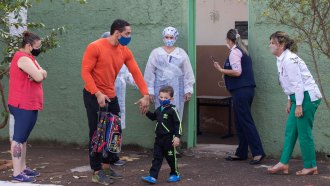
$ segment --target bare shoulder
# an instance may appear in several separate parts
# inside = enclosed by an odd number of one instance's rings
[[[18,59],[18,64],[21,65],[26,63],[30,63],[33,62],[32,59],[26,56],[23,56]]]

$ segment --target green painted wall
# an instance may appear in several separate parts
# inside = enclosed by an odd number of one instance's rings
[[[254,71],[257,85],[256,94],[253,107],[254,117],[265,149],[267,154],[276,156],[280,155],[283,144],[285,125],[287,117],[284,111],[287,101],[287,99],[278,83],[277,75],[276,58],[270,53],[268,48],[269,42],[269,36],[276,31],[280,29],[289,33],[293,31],[287,28],[273,27],[260,22],[260,11],[264,9],[252,0],[249,7],[249,51],[254,63]],[[330,154],[330,127],[329,123],[330,119],[330,115],[323,101],[317,112],[313,130],[315,141],[316,151],[322,153]],[[329,59],[319,58],[319,64],[321,71],[321,78],[324,83],[324,90],[330,99],[330,78],[329,74],[330,68],[330,64]],[[307,48],[300,44],[298,54],[306,63],[309,68],[315,76],[314,69],[311,58],[308,54]],[[294,155],[300,155],[299,143],[297,143]]]
[[[33,8],[29,10],[29,19],[32,21],[42,21],[48,26],[55,27],[65,25],[67,28],[67,33],[60,37],[60,47],[38,57],[38,60],[41,64],[48,72],[48,78],[44,83],[45,103],[45,107],[44,111],[40,112],[39,119],[30,139],[56,140],[62,142],[72,142],[81,144],[85,144],[88,139],[88,125],[82,98],[83,83],[80,74],[81,60],[86,46],[91,42],[100,37],[103,32],[108,31],[113,20],[117,18],[121,18],[126,20],[132,24],[133,35],[131,44],[129,45],[143,73],[149,55],[152,49],[162,45],[161,32],[167,26],[174,26],[179,30],[180,34],[177,45],[185,49],[188,49],[188,25],[188,0],[140,0],[136,1],[128,0],[89,0],[87,5],[80,5],[77,3],[72,3],[66,4],[61,1],[53,1],[45,0],[38,4],[34,4]],[[146,119],[146,117],[140,115],[134,102],[140,98],[140,93],[136,90],[128,86],[126,103],[127,111],[127,127],[124,131],[124,144],[139,144],[145,147],[152,147],[154,134],[153,128],[153,123]],[[0,131],[0,137],[7,137],[8,126]],[[187,124],[184,124],[185,130],[187,132]],[[42,36],[43,32],[37,32]]]

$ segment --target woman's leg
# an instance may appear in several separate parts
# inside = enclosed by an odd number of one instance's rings
[[[298,137],[302,154],[302,158],[304,163],[304,168],[312,168],[316,167],[316,157],[315,152],[314,141],[312,133],[313,124],[314,120],[314,116],[320,101],[311,102],[309,97],[308,97],[304,99],[303,106],[303,115],[302,117],[297,119],[298,133]]]
[[[24,170],[23,163],[24,162],[23,159],[22,155],[23,151],[23,144],[15,141],[14,139],[11,144],[11,151],[13,166],[13,176],[17,176],[18,175]]]
[[[286,129],[285,133],[283,149],[281,157],[280,162],[286,165],[287,164],[288,164],[290,158],[297,140],[298,133],[297,124],[297,119],[295,116],[295,112],[296,106],[294,102],[291,107],[288,119],[286,125]]]
[[[26,142],[22,144],[22,165],[24,171],[27,167],[26,162],[27,147],[27,142]]]
[[[13,114],[15,122],[14,125],[13,139],[11,143],[11,151],[13,163],[14,172],[13,175],[16,176],[22,172],[26,167],[26,141],[30,134],[35,124],[36,119],[37,115],[36,116],[37,111],[32,111],[20,109],[15,107],[9,106],[9,107],[11,114]]]
[[[241,114],[239,110],[240,108],[240,94],[236,91],[232,92],[231,92],[233,103],[233,109],[234,113],[235,121],[236,132],[238,137],[239,143],[238,147],[236,150],[235,155],[239,157],[239,158],[246,159],[248,158],[248,145],[246,137],[243,131],[242,121],[240,115]]]
[[[250,87],[245,87],[247,88],[243,88],[236,90],[234,101],[234,108],[236,116],[238,127],[240,127],[244,137],[245,137],[245,142],[250,148],[253,156],[260,156],[265,154],[262,145],[260,138],[251,113],[251,105],[253,100],[254,94],[254,88]]]

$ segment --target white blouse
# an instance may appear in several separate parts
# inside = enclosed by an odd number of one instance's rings
[[[279,80],[285,94],[289,96],[295,93],[296,101],[296,105],[302,105],[304,97],[304,91],[308,91],[312,102],[322,98],[320,91],[305,63],[305,62],[294,53],[287,49],[280,55],[282,56],[277,57],[277,63],[279,78]]]

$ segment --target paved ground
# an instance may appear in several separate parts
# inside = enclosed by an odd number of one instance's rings
[[[269,185],[274,186],[284,186],[288,185],[299,186],[330,186],[330,163],[325,161],[319,161],[318,163],[320,174],[315,176],[307,176],[301,177],[295,176],[294,172],[302,168],[302,163],[299,159],[291,161],[291,175],[267,175],[265,166],[275,163],[275,160],[267,159],[263,162],[264,166],[253,166],[249,165],[247,161],[241,162],[227,162],[223,158],[224,151],[228,151],[232,148],[223,148],[223,151],[215,152],[211,150],[218,147],[206,146],[202,146],[197,150],[193,151],[192,156],[184,156],[179,159],[179,165],[183,180],[176,184],[169,184],[165,182],[169,171],[168,166],[164,164],[158,180],[160,185],[187,185],[191,186],[204,185],[248,186],[265,186]],[[38,184],[76,185],[79,186],[92,186],[97,184],[91,183],[91,172],[73,172],[70,170],[79,167],[75,170],[88,170],[88,153],[86,149],[67,146],[63,147],[50,145],[43,145],[31,144],[28,150],[28,157],[29,167],[36,168],[43,174],[38,179]],[[142,149],[127,147],[121,155],[122,158],[130,161],[125,166],[121,167],[115,167],[115,170],[122,174],[126,177],[121,180],[116,180],[114,185],[147,185],[140,181],[140,177],[148,174],[152,158],[151,151],[147,151]],[[9,145],[5,142],[0,142],[0,159],[10,159],[8,151]],[[3,181],[10,181],[11,170],[1,171],[0,178],[0,185],[6,185]]]

